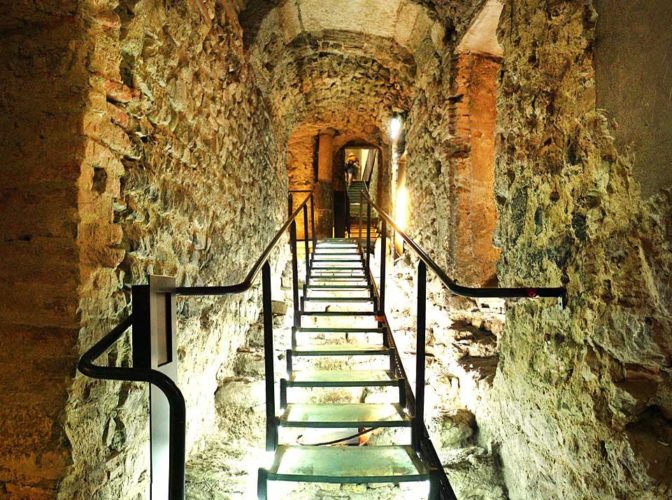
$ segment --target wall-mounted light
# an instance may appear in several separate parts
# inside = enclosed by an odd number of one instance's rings
[[[400,116],[396,115],[397,116],[393,116],[390,122],[389,134],[391,139],[395,142],[400,136],[402,125],[402,120]]]

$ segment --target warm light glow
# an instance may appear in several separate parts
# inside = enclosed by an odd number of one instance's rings
[[[405,230],[407,225],[408,205],[408,195],[407,190],[405,186],[401,186],[397,191],[395,203],[395,220],[401,230]]]
[[[402,119],[398,116],[396,116],[391,119],[390,124],[390,137],[394,142],[399,138],[402,127]]]

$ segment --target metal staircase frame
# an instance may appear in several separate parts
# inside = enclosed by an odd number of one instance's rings
[[[427,431],[424,421],[426,290],[427,270],[431,270],[450,291],[458,295],[469,297],[525,298],[544,297],[558,298],[561,306],[566,303],[566,289],[559,287],[531,288],[477,288],[461,286],[449,277],[414,240],[409,237],[382,208],[372,200],[368,190],[364,189],[363,194],[367,201],[366,228],[366,245],[364,249],[360,238],[358,242],[363,254],[367,280],[373,290],[376,320],[386,327],[384,345],[393,351],[393,357],[396,368],[405,381],[404,400],[414,418],[412,426],[412,446],[432,467],[439,477],[438,498],[452,500],[455,496]],[[266,405],[266,449],[271,452],[278,447],[278,421],[275,404],[275,379],[273,361],[274,357],[270,257],[288,231],[292,257],[292,279],[295,328],[304,309],[300,299],[297,252],[296,226],[299,215],[303,214],[306,267],[305,283],[311,278],[317,243],[315,231],[314,196],[310,193],[292,212],[292,195],[289,196],[289,217],[276,233],[241,283],[225,286],[176,287],[173,293],[178,296],[218,296],[242,293],[250,289],[261,273],[264,335]],[[173,381],[160,372],[148,368],[99,366],[95,363],[133,324],[134,316],[140,312],[134,310],[131,315],[101,339],[81,357],[78,366],[80,372],[92,378],[149,382],[164,393],[170,405],[170,435],[168,500],[183,500],[185,493],[185,434],[186,412],[183,394]],[[415,391],[409,384],[391,332],[385,317],[386,263],[386,240],[388,228],[398,234],[418,258],[418,267],[416,383]],[[382,223],[381,238],[380,283],[374,281],[370,263],[372,209],[375,209]],[[307,236],[310,211],[311,239]],[[151,335],[147,330],[138,335]]]

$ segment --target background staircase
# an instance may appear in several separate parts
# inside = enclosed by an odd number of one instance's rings
[[[366,239],[367,215],[367,210],[368,202],[363,193],[367,188],[365,181],[353,181],[347,190],[348,200],[349,200],[348,221],[349,234],[350,238],[360,242],[364,246]],[[379,235],[378,230],[378,219],[376,210],[372,210],[371,231],[371,245],[374,246],[375,242]],[[360,208],[361,210],[361,217],[362,223],[360,228]]]
[[[292,329],[291,349],[287,350],[287,377],[280,379],[280,404],[282,412],[276,422],[280,444],[291,439],[302,440],[302,444],[281,444],[276,449],[271,467],[259,469],[258,494],[260,499],[267,499],[269,480],[324,483],[384,483],[429,482],[428,498],[439,498],[437,473],[409,442],[410,428],[418,423],[407,409],[407,381],[400,366],[386,316],[378,311],[372,281],[356,239],[329,239],[318,243],[309,266],[308,278],[303,287],[298,325]],[[375,403],[348,400],[346,388],[367,388],[371,391],[379,391]],[[407,431],[390,433],[380,445],[370,445],[377,439],[365,440],[374,432],[379,433],[382,429]]]

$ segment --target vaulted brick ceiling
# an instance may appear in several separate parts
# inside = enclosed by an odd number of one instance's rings
[[[384,127],[392,112],[409,109],[416,88],[433,75],[448,47],[455,41],[454,29],[473,14],[474,7],[483,1],[461,2],[393,0],[251,0],[242,4],[240,18],[259,84],[269,99],[274,114],[289,130],[306,123],[320,127],[332,127],[350,133]]]

